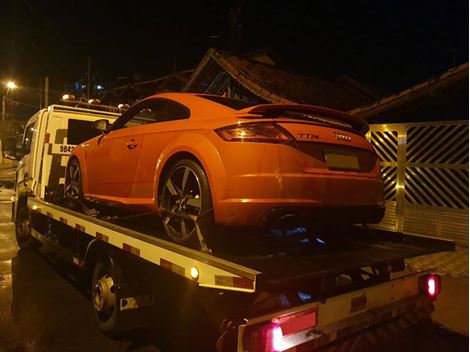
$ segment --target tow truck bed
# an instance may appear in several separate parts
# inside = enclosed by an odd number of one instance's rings
[[[201,286],[250,292],[260,288],[266,289],[281,285],[291,284],[319,279],[324,280],[343,274],[348,274],[366,266],[377,267],[395,264],[406,258],[454,249],[454,243],[450,241],[362,227],[351,228],[341,235],[329,236],[332,240],[323,240],[312,237],[310,241],[286,248],[275,248],[263,254],[234,255],[229,253],[217,253],[217,256],[205,254],[143,233],[101,220],[37,199],[30,199],[27,206],[35,212],[68,225],[102,241],[107,240],[109,244],[131,253],[188,278],[192,266],[198,267],[199,271],[208,270],[210,275],[201,275],[198,282]],[[235,279],[239,287],[233,286],[228,279],[229,274],[241,280]],[[84,258],[74,258],[77,263]],[[35,232],[37,239],[42,239]]]
[[[305,280],[322,279],[329,276],[336,276],[354,271],[367,266],[377,267],[398,264],[404,259],[437,252],[454,250],[454,242],[441,239],[405,234],[397,232],[361,227],[356,227],[343,234],[340,243],[330,244],[326,241],[316,242],[312,239],[302,248],[293,248],[287,251],[281,251],[275,255],[236,257],[226,257],[226,259],[261,272],[258,278],[258,287],[270,287],[290,284]]]

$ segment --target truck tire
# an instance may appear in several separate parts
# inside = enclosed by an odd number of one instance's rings
[[[91,285],[91,298],[98,323],[98,328],[104,333],[110,335],[116,335],[125,329],[121,317],[121,313],[119,305],[120,299],[120,291],[119,286],[121,282],[122,275],[122,271],[120,267],[117,263],[112,264],[111,260],[104,261],[100,260],[95,264]]]
[[[142,291],[135,288],[135,282],[144,280],[138,273],[141,271],[134,272],[132,268],[136,268],[129,262],[124,260],[119,254],[111,255],[101,252],[102,254],[94,266],[91,284],[91,298],[98,324],[98,328],[104,333],[110,336],[117,336],[128,331],[144,328],[147,324],[148,307],[151,301],[145,302],[140,299],[142,296]],[[139,307],[129,307],[129,298],[133,298],[137,300]],[[120,308],[122,303],[123,309]]]
[[[174,242],[193,248],[201,249],[201,242],[197,234],[194,222],[186,218],[177,216],[180,214],[184,215],[201,216],[198,222],[204,242],[209,244],[213,243],[213,236],[215,225],[212,212],[212,199],[208,179],[203,169],[197,162],[187,159],[183,159],[172,165],[166,175],[159,194],[160,207],[169,212],[162,214],[163,226],[168,237]]]
[[[20,248],[25,249],[35,249],[38,247],[38,243],[31,235],[31,230],[30,213],[28,208],[23,206],[18,211],[15,220],[15,234],[17,243]]]

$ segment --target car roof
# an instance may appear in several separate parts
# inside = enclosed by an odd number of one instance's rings
[[[143,100],[162,99],[167,99],[175,101],[189,108],[191,112],[191,117],[218,117],[233,116],[237,110],[209,99],[204,99],[204,96],[213,97],[219,97],[221,96],[199,93],[159,93],[146,98]]]

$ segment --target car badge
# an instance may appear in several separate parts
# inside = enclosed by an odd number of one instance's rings
[[[298,133],[297,136],[300,139],[318,139],[319,137],[319,135],[318,134],[304,133]]]
[[[333,136],[338,140],[347,142],[351,142],[352,138],[349,135],[337,132],[333,132]]]

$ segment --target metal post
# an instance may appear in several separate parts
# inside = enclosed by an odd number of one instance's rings
[[[2,95],[2,121],[5,120],[6,110],[6,97],[5,95],[6,94]]]
[[[407,144],[407,126],[403,125],[398,128],[398,140],[397,163],[397,181],[396,204],[396,230],[402,232],[404,225],[404,209],[406,200],[405,193],[406,171],[406,166],[407,160],[406,156]]]

